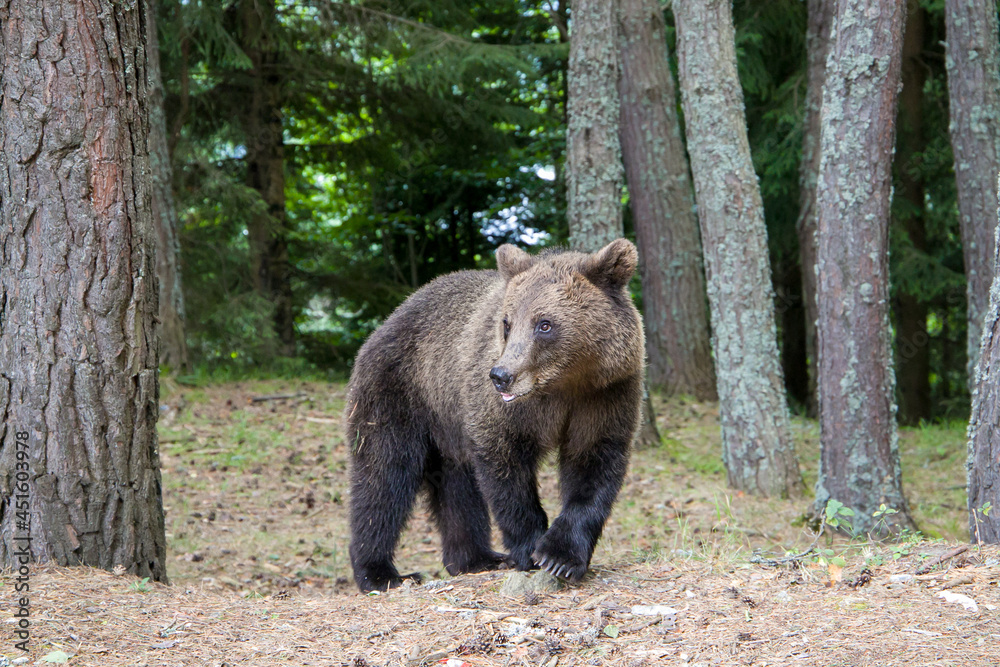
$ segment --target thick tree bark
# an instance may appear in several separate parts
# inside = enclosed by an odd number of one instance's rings
[[[180,247],[178,235],[178,220],[174,204],[172,188],[172,173],[164,108],[164,92],[159,60],[159,50],[156,23],[156,0],[149,0],[145,3],[147,70],[147,87],[149,91],[149,152],[150,156],[151,212],[157,239],[156,267],[159,286],[159,311],[160,363],[173,369],[185,369],[189,363],[185,335],[185,312],[180,269]]]
[[[737,75],[733,24],[730,0],[674,0],[673,9],[677,24],[680,80],[706,268],[720,404],[724,456],[730,486],[749,493],[782,496],[800,492],[801,481],[788,427],[788,414],[778,356],[771,281],[761,195],[751,159],[745,123],[743,95]]]
[[[996,428],[1000,421],[1000,277],[1000,226],[995,229],[994,252],[994,274],[987,311],[984,316],[984,324],[980,350],[972,390],[972,407],[969,428],[967,468],[970,540],[991,543],[1000,543],[1000,429]],[[997,197],[1000,201],[1000,177],[997,181]]]
[[[919,171],[921,155],[925,147],[922,109],[926,67],[920,62],[924,39],[925,12],[915,0],[908,0],[901,69],[902,82],[897,119],[897,145],[895,169],[899,186],[893,195],[905,201],[905,206],[895,206],[898,216],[894,223],[902,226],[915,252],[926,253],[926,233],[924,219],[924,185]],[[917,424],[931,416],[930,353],[927,325],[928,305],[916,294],[908,293],[905,289],[898,289],[896,305],[896,359],[898,371],[900,404],[899,419],[904,424]]]
[[[623,234],[621,203],[622,172],[621,153],[618,133],[620,112],[617,85],[619,67],[617,41],[617,2],[613,0],[575,0],[572,8],[567,96],[568,113],[566,174],[567,194],[567,213],[571,247],[592,253]]]
[[[676,91],[668,59],[663,13],[657,0],[619,0],[621,55],[620,95],[621,99],[621,144],[638,248],[640,253],[649,384],[667,394],[690,394],[702,400],[714,400],[716,395],[699,233],[687,163],[676,110]]]
[[[247,103],[245,115],[247,186],[259,192],[267,210],[251,216],[248,233],[255,290],[274,305],[274,329],[280,344],[280,354],[287,356],[295,354],[294,320],[288,245],[288,224],[286,212],[282,112],[283,88],[280,54],[273,31],[278,28],[274,0],[243,0],[241,7],[242,48],[252,63],[252,68],[248,75]]]
[[[802,280],[802,293],[805,316],[805,340],[808,363],[809,384],[807,410],[812,415],[816,415],[817,347],[816,321],[818,316],[816,289],[816,256],[817,180],[820,163],[820,139],[821,129],[820,118],[827,57],[835,0],[806,0],[808,12],[806,41],[807,45],[807,83],[802,154],[800,169],[800,213],[797,224]]]
[[[904,7],[901,0],[845,0],[838,4],[832,31],[824,93],[818,197],[817,259],[818,283],[819,402],[821,433],[821,459],[816,491],[816,510],[821,513],[830,499],[836,499],[855,511],[854,528],[867,531],[874,527],[872,513],[883,503],[900,511],[891,517],[898,523],[911,523],[901,485],[895,414],[891,337],[889,324],[888,239],[895,116],[899,82]]]
[[[948,80],[951,143],[953,148],[967,287],[968,313],[968,365],[971,380],[976,364],[983,324],[983,317],[989,302],[991,282],[993,278],[993,244],[996,202],[992,198],[992,182],[1000,167],[1000,40],[996,7],[992,0],[945,0],[946,44],[946,61]]]
[[[16,567],[15,554],[30,526],[32,558],[64,565],[85,564],[110,569],[119,564],[135,574],[165,581],[165,541],[156,428],[158,389],[157,368],[155,235],[150,214],[148,135],[148,81],[143,4],[98,0],[76,4],[27,0],[13,0],[0,6],[0,237],[0,383],[0,566]]]

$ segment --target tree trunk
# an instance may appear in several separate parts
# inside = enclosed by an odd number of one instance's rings
[[[0,566],[17,568],[17,553],[30,529],[30,552],[35,561],[67,565],[84,564],[109,569],[119,565],[136,575],[166,581],[164,525],[156,425],[158,410],[155,238],[150,212],[146,52],[143,3],[119,3],[103,0],[74,4],[28,0],[13,0],[0,6],[0,162],[0,378],[0,414],[4,415],[0,459]]]
[[[996,428],[1000,421],[1000,280],[997,276],[1000,272],[1000,228],[996,228],[994,244],[994,274],[987,311],[984,316],[984,327],[972,391],[972,408],[970,417],[967,467],[968,475],[968,501],[970,540],[991,543],[1000,543],[1000,429]],[[997,183],[997,196],[1000,201],[1000,177]]]
[[[716,398],[699,234],[686,158],[676,111],[676,92],[668,59],[663,13],[657,0],[619,0],[621,55],[622,60],[619,87],[621,99],[621,143],[638,248],[640,252],[646,341],[649,359],[648,378],[651,386],[669,394],[690,394],[703,401]]]
[[[808,388],[807,413],[815,416],[817,405],[816,391],[817,377],[817,344],[816,321],[818,316],[816,288],[816,258],[817,180],[820,164],[820,140],[821,128],[820,119],[827,58],[834,7],[834,0],[807,0],[808,18],[806,39],[808,59],[802,155],[800,169],[800,214],[796,224],[799,243],[803,302],[805,314],[805,342],[808,361]]]
[[[730,486],[754,494],[782,496],[800,493],[801,481],[788,427],[788,413],[778,355],[768,251],[761,196],[751,160],[745,122],[743,96],[737,75],[731,0],[674,0],[673,9],[677,25],[680,80],[706,268],[720,404],[724,456]]]
[[[164,108],[164,91],[160,69],[158,38],[156,26],[156,0],[148,0],[145,6],[148,69],[149,149],[150,158],[151,210],[157,241],[157,274],[159,285],[159,301],[158,326],[160,342],[160,363],[175,370],[188,368],[188,360],[185,332],[185,312],[180,269],[180,246],[178,236],[178,222],[172,193],[172,173]]]
[[[926,253],[926,233],[924,219],[924,184],[919,171],[921,156],[926,144],[923,134],[923,89],[926,77],[924,65],[920,61],[924,40],[925,13],[916,0],[909,0],[904,34],[901,70],[902,81],[896,127],[898,132],[895,168],[899,186],[895,193],[903,205],[894,206],[898,216],[894,223],[902,225],[914,251]],[[917,424],[931,416],[930,358],[930,338],[927,331],[928,306],[918,296],[900,287],[896,304],[896,360],[898,369],[900,408],[899,420],[905,424]]]
[[[846,0],[838,4],[832,30],[823,101],[817,228],[819,381],[821,457],[815,507],[821,514],[829,500],[836,499],[855,511],[854,527],[859,530],[873,529],[873,513],[882,502],[900,512],[890,517],[897,523],[911,523],[902,491],[895,421],[894,380],[889,322],[888,242],[894,126],[900,69],[903,17],[902,0]]]
[[[251,216],[248,233],[255,290],[274,306],[274,328],[280,344],[280,355],[291,356],[295,353],[294,320],[288,249],[288,223],[286,214],[282,109],[283,92],[280,53],[273,33],[278,28],[274,0],[244,0],[242,6],[242,48],[253,65],[249,75],[248,103],[245,117],[247,186],[259,192],[267,210]]]
[[[967,285],[968,315],[968,364],[970,380],[976,367],[985,312],[989,302],[993,268],[993,244],[996,203],[992,198],[993,179],[1000,170],[1000,40],[996,7],[992,0],[945,0],[945,15],[947,41],[946,50],[951,142],[953,148],[959,211]]]
[[[617,21],[615,0],[575,0],[572,10],[567,95],[568,112],[566,177],[567,189],[567,213],[571,247],[592,253],[623,234],[621,203],[622,169],[618,131],[619,123]]]

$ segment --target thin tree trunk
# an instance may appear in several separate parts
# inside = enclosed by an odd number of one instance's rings
[[[178,221],[173,199],[171,162],[168,147],[166,120],[164,110],[164,91],[160,69],[158,39],[156,25],[156,0],[148,0],[145,5],[149,102],[149,150],[150,158],[151,210],[154,228],[157,236],[157,273],[159,285],[159,309],[160,363],[173,369],[184,369],[189,365],[185,335],[185,312],[180,269],[180,247],[178,235]]]
[[[806,37],[808,60],[802,156],[800,168],[800,213],[797,224],[802,280],[802,291],[805,314],[805,337],[808,362],[809,383],[807,411],[810,415],[816,415],[817,353],[816,321],[818,316],[816,289],[816,258],[817,180],[820,164],[820,118],[827,57],[835,0],[807,0],[808,20]]]
[[[714,400],[716,395],[699,233],[687,163],[676,110],[676,91],[669,65],[663,13],[657,0],[619,0],[621,67],[619,86],[621,101],[621,143],[640,261],[647,348],[649,358],[648,379],[651,386],[669,394],[691,394],[701,400]]]
[[[250,90],[245,123],[246,143],[247,185],[259,192],[267,210],[251,217],[248,232],[255,289],[274,306],[274,328],[280,344],[280,354],[293,356],[295,349],[293,308],[288,250],[288,225],[285,200],[284,152],[282,118],[282,74],[274,30],[277,22],[274,0],[244,0],[242,7],[242,47],[252,64],[249,80]]]
[[[567,171],[567,213],[571,247],[592,253],[623,234],[621,203],[622,169],[619,133],[618,61],[616,0],[575,0],[572,9],[568,82]]]
[[[137,575],[166,581],[164,524],[156,427],[158,408],[155,235],[150,214],[147,85],[143,3],[117,3],[106,0],[75,4],[29,0],[13,0],[0,6],[0,244],[0,425],[0,566],[17,567],[16,555],[30,527],[30,552],[35,561],[67,565],[84,564],[109,569],[119,565]]]
[[[801,492],[801,479],[788,428],[789,419],[777,349],[773,301],[762,201],[751,159],[745,123],[743,95],[737,76],[731,0],[674,0],[673,9],[677,24],[680,80],[705,261],[711,312],[725,462],[730,486],[754,494],[785,496]]]
[[[924,219],[924,185],[919,171],[921,155],[925,147],[922,109],[926,67],[920,62],[924,39],[925,13],[916,0],[909,0],[904,34],[901,71],[902,81],[897,119],[896,177],[900,185],[894,195],[903,199],[906,205],[893,207],[900,213],[894,223],[902,225],[914,250],[920,253],[926,252],[926,233]],[[915,294],[910,293],[899,288],[896,306],[896,345],[900,403],[899,420],[905,424],[917,424],[931,416],[930,353],[927,325],[928,305]]]
[[[994,274],[987,311],[984,316],[984,327],[972,391],[972,407],[969,428],[967,471],[970,540],[991,543],[1000,543],[1000,429],[996,428],[1000,420],[1000,277],[1000,228],[996,228],[994,244]],[[997,197],[1000,201],[1000,177],[997,181]]]
[[[907,505],[902,493],[895,416],[892,352],[889,322],[888,239],[895,116],[900,73],[903,15],[902,0],[845,0],[838,4],[833,27],[824,89],[817,228],[819,380],[821,456],[815,508],[822,513],[828,501],[834,498],[855,511],[854,528],[867,531],[874,527],[872,514],[882,502],[900,512],[889,517],[901,525],[910,523]]]
[[[967,288],[968,312],[968,364],[970,381],[976,366],[984,315],[989,302],[991,281],[993,277],[993,243],[996,203],[992,198],[993,179],[1000,169],[1000,43],[996,5],[992,0],[945,0],[946,58],[949,99],[951,145],[953,149]]]

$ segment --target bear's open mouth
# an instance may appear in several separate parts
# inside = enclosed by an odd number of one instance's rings
[[[501,397],[504,402],[508,402],[513,400],[518,397],[515,394],[511,393],[507,393],[501,392]]]

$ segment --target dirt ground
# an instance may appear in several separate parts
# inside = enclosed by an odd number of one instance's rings
[[[622,495],[594,558],[592,573],[578,586],[510,596],[502,588],[510,572],[448,577],[440,565],[438,541],[422,508],[416,513],[396,552],[401,571],[422,571],[425,582],[380,595],[362,596],[352,584],[347,553],[347,454],[339,433],[343,384],[267,381],[192,388],[165,382],[160,429],[170,586],[90,569],[34,568],[31,580],[31,651],[25,656],[15,648],[13,580],[2,577],[6,622],[0,624],[0,654],[32,664],[113,665],[448,665],[730,665],[999,665],[1000,548],[975,546],[930,565],[966,539],[964,504],[964,437],[960,425],[906,430],[901,434],[905,487],[920,530],[891,545],[815,535],[803,519],[811,499],[759,500],[728,492],[719,459],[717,413],[714,405],[680,401],[656,404],[665,446],[636,452]],[[796,419],[794,429],[807,487],[815,481],[816,423]],[[555,473],[547,468],[542,475],[543,496],[551,517],[558,511]]]

